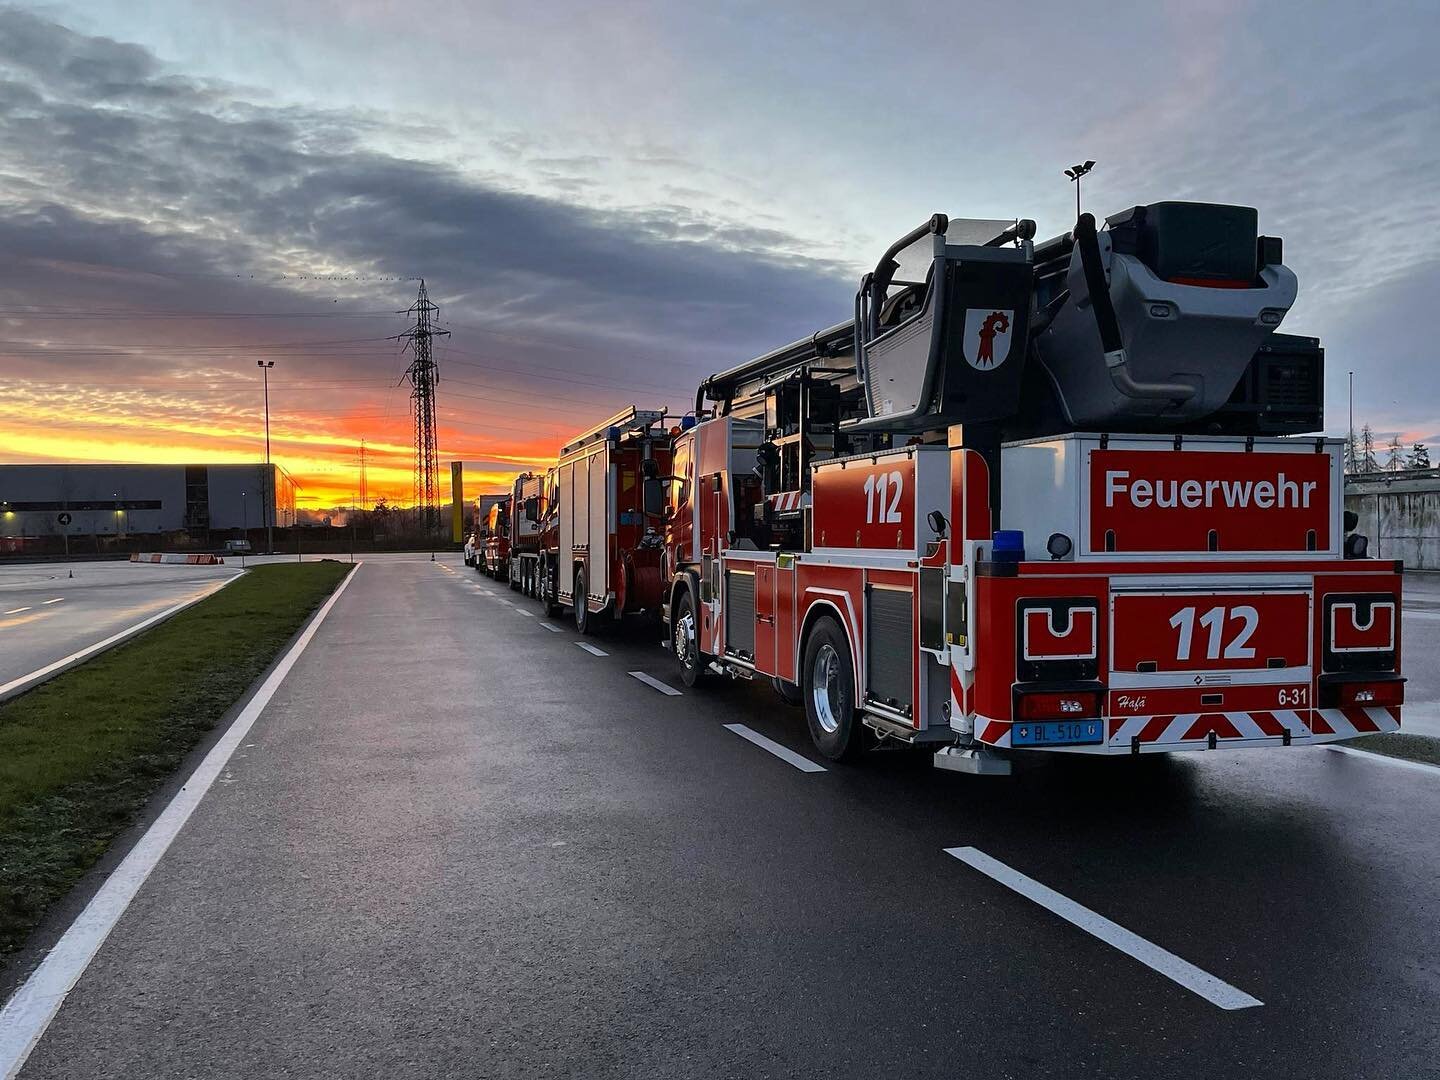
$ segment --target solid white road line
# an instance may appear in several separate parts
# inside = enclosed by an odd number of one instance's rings
[[[645,684],[669,696],[682,696],[682,692],[673,688],[643,672],[631,671],[628,674]]]
[[[561,632],[561,628],[546,622],[542,621],[538,624],[548,631],[557,633]]]
[[[1332,745],[1324,748],[1330,751],[1368,760],[1381,764],[1418,771],[1440,776],[1440,766],[1398,758],[1353,747]]]
[[[49,605],[61,602],[66,598],[63,597],[59,597],[47,600],[42,602],[42,605]]]
[[[19,607],[21,608],[11,609],[2,613],[5,615],[9,615],[21,613],[31,609],[28,607]]]
[[[609,655],[607,652],[587,642],[576,642],[575,644],[583,650],[593,655],[602,657]]]
[[[363,562],[357,562],[258,690],[177,793],[62,936],[52,950],[0,1011],[0,1077],[12,1080],[127,907],[297,661]]]
[[[827,772],[825,768],[765,736],[742,724],[724,724],[725,728],[767,751],[803,772],[810,773]]]
[[[192,605],[214,594],[241,575],[235,575],[220,582],[216,587],[164,610],[104,639],[32,672],[0,685],[0,702],[54,676],[64,669],[123,642]]]
[[[1231,1010],[1260,1006],[1262,1002],[1091,910],[1071,900],[973,847],[957,847],[944,849],[949,854],[1054,913],[1075,926],[1123,952],[1222,1009]]]

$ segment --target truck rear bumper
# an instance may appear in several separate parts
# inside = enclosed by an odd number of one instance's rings
[[[1024,745],[1023,749],[1053,752],[1100,754],[1126,754],[1243,747],[1311,745],[1400,730],[1400,705],[1363,707],[1111,717],[1105,719],[1106,741],[1096,745],[1052,746]],[[976,717],[975,732],[980,742],[999,749],[1012,749],[1012,733],[1025,723]]]

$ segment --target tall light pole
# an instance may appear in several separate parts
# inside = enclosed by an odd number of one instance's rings
[[[1353,420],[1353,407],[1354,373],[1352,369],[1348,372],[1349,390],[1349,416],[1346,449],[1346,455],[1350,459],[1348,463],[1350,468],[1357,472],[1360,471],[1356,458],[1355,430]]]
[[[268,372],[274,365],[274,361],[257,360],[257,365],[262,371],[264,390],[265,442],[265,474],[262,481],[262,512],[266,520],[267,536],[267,552],[273,553],[273,515],[274,488],[270,452],[270,428],[268,404]]]
[[[1076,214],[1077,222],[1081,212],[1081,203],[1080,182],[1082,177],[1092,170],[1096,163],[1094,160],[1088,160],[1064,170],[1065,175],[1075,184],[1076,202]]]

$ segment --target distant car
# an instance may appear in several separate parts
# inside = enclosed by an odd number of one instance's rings
[[[225,548],[228,552],[240,554],[244,553],[248,553],[252,551],[252,545],[248,539],[232,539],[225,542]]]

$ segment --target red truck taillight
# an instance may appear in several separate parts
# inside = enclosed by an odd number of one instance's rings
[[[1325,708],[1371,707],[1398,706],[1404,703],[1404,678],[1392,675],[1364,676],[1327,675],[1321,677],[1319,691],[1319,706]]]
[[[1015,697],[1015,720],[1020,721],[1072,720],[1100,717],[1102,708],[1103,690],[1086,688],[1081,690],[1052,690],[1030,691],[1017,690]]]

